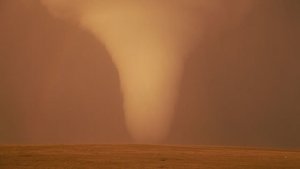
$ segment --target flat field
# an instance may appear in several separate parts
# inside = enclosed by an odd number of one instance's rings
[[[176,146],[154,145],[59,145],[37,146],[0,146],[0,169],[97,169],[165,169],[252,169],[300,169],[300,150],[281,150],[248,148],[238,147],[218,147],[196,146]]]

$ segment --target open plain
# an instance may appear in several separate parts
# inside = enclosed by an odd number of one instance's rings
[[[92,169],[96,168],[111,169],[163,169],[214,169],[300,169],[300,150],[282,150],[254,148],[232,147],[187,146],[148,145],[58,145],[36,146],[6,146],[4,145],[0,147],[0,168],[3,169]]]

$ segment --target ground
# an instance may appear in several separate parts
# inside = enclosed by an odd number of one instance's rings
[[[231,147],[218,147],[196,146],[177,146],[155,145],[60,145],[38,146],[3,146],[0,146],[0,168],[3,169],[92,169],[96,168],[111,169],[188,169],[194,169],[198,168],[205,169],[300,169],[300,150],[286,150],[264,149],[253,148]]]

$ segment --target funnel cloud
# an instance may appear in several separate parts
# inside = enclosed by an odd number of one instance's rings
[[[139,1],[135,0],[127,1],[101,1],[91,0],[87,1],[79,0],[74,1],[62,0],[41,0],[54,15],[67,19],[72,20],[93,34],[104,44],[111,56],[114,63],[118,69],[124,101],[125,118],[128,130],[134,139],[139,142],[155,142],[163,140],[168,134],[171,125],[174,109],[184,65],[184,61],[192,47],[195,41],[201,41],[202,34],[205,32],[205,20],[213,20],[215,15],[222,15],[228,17],[236,18],[249,7],[248,1],[235,1],[225,2],[216,0],[212,1],[192,1],[194,0],[173,2],[163,1]],[[192,17],[194,13],[203,13],[200,18]],[[228,9],[229,4],[235,6],[233,11]],[[194,32],[195,27],[201,31]]]

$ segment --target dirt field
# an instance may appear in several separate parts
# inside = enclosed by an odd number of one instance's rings
[[[205,169],[300,169],[300,151],[292,151],[248,148],[226,147],[183,146],[168,146],[146,145],[55,145],[53,146],[0,146],[0,168],[3,169],[92,169],[96,168],[111,169],[170,169],[194,169],[198,168]]]

